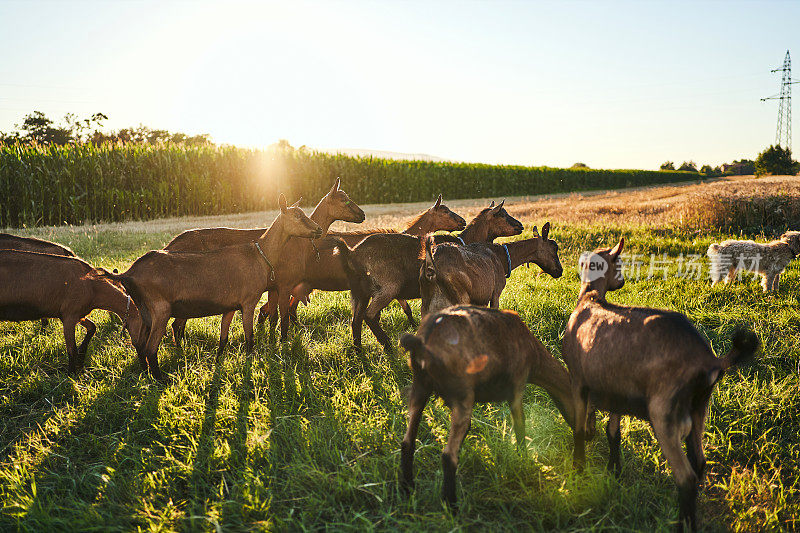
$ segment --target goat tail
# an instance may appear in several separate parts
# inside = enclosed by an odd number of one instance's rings
[[[733,345],[731,349],[721,361],[724,371],[735,366],[739,365],[748,360],[753,356],[760,346],[760,341],[755,333],[747,329],[739,328],[734,333],[732,339]]]
[[[400,346],[410,353],[409,367],[417,366],[421,369],[424,369],[427,365],[429,357],[429,353],[422,339],[416,335],[408,333],[404,333],[401,337],[399,341]]]

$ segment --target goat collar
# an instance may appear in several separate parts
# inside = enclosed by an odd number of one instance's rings
[[[274,267],[263,252],[257,240],[254,243],[258,251],[269,267],[270,270],[269,275],[269,280],[273,282],[275,281]]]
[[[508,273],[506,274],[506,278],[510,278],[511,273],[512,271],[512,267],[510,255],[506,244],[503,244],[502,246],[505,252],[506,256],[508,269]]]
[[[454,235],[455,238],[460,242],[462,246],[465,246],[466,244],[462,238],[463,237],[457,236],[459,235]]]

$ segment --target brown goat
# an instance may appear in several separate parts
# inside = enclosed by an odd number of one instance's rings
[[[394,299],[412,299],[421,297],[419,279],[422,262],[418,257],[424,238],[400,234],[377,234],[368,237],[351,250],[340,241],[335,247],[341,255],[342,264],[347,273],[351,291],[353,343],[360,351],[362,323],[365,322],[386,350],[391,350],[391,343],[388,336],[379,324],[380,312]],[[435,235],[435,242],[460,242],[468,244],[478,239],[490,242],[499,237],[519,235],[523,229],[522,224],[507,213],[502,203],[485,208],[465,229],[458,238],[450,235]]]
[[[87,316],[93,309],[103,309],[117,314],[122,320],[140,357],[146,335],[143,322],[136,306],[122,289],[104,277],[107,273],[101,269],[96,269],[80,259],[73,257],[22,251],[2,250],[0,256],[0,320],[15,321],[38,320],[42,318],[59,318],[62,323],[68,357],[68,372],[74,374],[83,368],[86,352],[90,341],[96,330],[96,326]],[[86,334],[80,346],[76,346],[75,329],[79,322],[86,330]]]
[[[0,233],[0,250],[11,250],[26,251],[44,253],[61,256],[76,257],[76,254],[68,247],[49,241],[34,238],[18,236],[6,233]],[[42,318],[41,323],[42,328],[45,329],[48,323],[48,318]]]
[[[256,240],[268,230],[238,230],[227,228],[209,228],[202,230],[191,230],[178,235],[165,249],[172,251],[176,249],[183,251],[199,251],[215,249],[236,244],[245,244]],[[314,261],[316,256],[313,242],[304,238],[290,238],[279,261],[274,264],[276,283],[270,283],[268,289],[277,302],[277,289],[280,285],[292,287],[300,281],[307,265]],[[340,181],[338,177],[329,192],[321,199],[309,218],[313,221],[325,232],[335,220],[341,220],[357,223],[363,222],[365,218],[364,212],[340,188]],[[177,318],[172,321],[173,335],[178,346],[185,333],[186,319]],[[187,249],[193,245],[203,247],[196,250]]]
[[[506,284],[506,280],[514,269],[523,264],[535,263],[554,278],[559,278],[563,271],[558,255],[558,244],[548,238],[550,226],[549,222],[544,225],[541,238],[535,226],[533,230],[535,237],[500,245],[489,243],[474,243],[464,246],[458,246],[451,243],[444,243],[434,247],[434,235],[426,237],[423,255],[424,262],[419,278],[422,301],[422,318],[431,312],[436,312],[452,305],[466,304],[498,307],[500,295]]]
[[[733,338],[733,347],[725,357],[717,358],[706,340],[683,314],[666,310],[615,305],[606,301],[606,292],[623,287],[624,279],[619,271],[618,259],[624,245],[623,239],[612,249],[602,249],[581,259],[582,285],[576,309],[570,316],[564,336],[562,355],[571,373],[573,401],[575,406],[574,463],[581,470],[585,461],[584,443],[587,427],[587,406],[590,401],[597,409],[611,412],[607,428],[610,451],[608,469],[620,472],[620,416],[629,415],[649,421],[663,453],[673,472],[679,492],[679,530],[688,522],[692,530],[697,529],[696,500],[706,465],[702,441],[709,400],[715,385],[727,370],[753,355],[760,342],[752,332],[737,331]],[[682,441],[686,444],[686,455],[682,449]]]
[[[408,425],[401,447],[401,482],[407,491],[413,487],[413,462],[417,432],[423,410],[432,393],[440,396],[451,410],[451,425],[448,439],[442,455],[442,465],[444,478],[442,497],[452,507],[456,501],[455,477],[460,447],[470,427],[474,403],[507,401],[510,405],[517,446],[524,448],[525,424],[522,401],[526,383],[542,386],[553,399],[568,424],[573,427],[574,413],[568,372],[531,333],[515,312],[470,306],[455,306],[424,317],[417,335],[403,334],[399,344],[410,352],[409,365],[412,369],[413,379],[408,396]]]
[[[292,288],[293,299],[289,309],[289,316],[296,319],[296,309],[299,302],[307,302],[312,289],[331,291],[349,290],[349,285],[347,276],[338,257],[333,254],[331,248],[323,245],[318,260],[307,262],[303,279]],[[433,231],[452,231],[464,229],[466,225],[465,220],[442,203],[442,196],[439,195],[434,205],[414,218],[403,233],[409,235],[422,236]],[[328,232],[328,236],[340,239],[352,248],[369,236],[375,234],[396,234],[394,230],[373,229],[353,232]],[[258,322],[262,322],[268,314],[274,324],[277,320],[277,307],[270,306],[267,311],[262,307]],[[405,300],[398,300],[412,326],[417,326],[410,307]]]
[[[257,241],[204,252],[184,252],[150,251],[135,261],[127,271],[121,274],[108,274],[122,283],[134,299],[148,327],[149,335],[145,348],[146,361],[150,371],[156,379],[164,379],[157,360],[157,351],[170,316],[185,319],[223,314],[219,346],[217,356],[221,354],[228,340],[228,330],[235,311],[241,310],[246,347],[249,352],[253,347],[253,320],[256,306],[262,294],[274,279],[273,264],[278,261],[284,246],[291,236],[318,238],[323,231],[296,206],[287,207],[285,198],[282,194],[279,199],[281,211],[271,226]]]

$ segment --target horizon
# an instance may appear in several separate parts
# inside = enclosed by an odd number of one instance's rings
[[[780,75],[769,70],[780,67],[786,50],[798,49],[790,23],[800,12],[800,6],[780,2],[692,3],[571,2],[436,4],[415,3],[372,4],[363,2],[274,4],[144,1],[108,4],[93,2],[0,3],[0,41],[6,49],[25,51],[8,57],[0,72],[0,131],[9,131],[28,113],[39,110],[58,122],[68,112],[84,117],[99,111],[109,116],[106,129],[143,125],[191,134],[209,133],[215,143],[261,149],[281,139],[319,151],[358,150],[428,155],[457,162],[564,167],[580,162],[594,168],[656,168],[665,161],[718,165],[738,159],[751,159],[775,141],[777,102],[758,100],[779,92]]]

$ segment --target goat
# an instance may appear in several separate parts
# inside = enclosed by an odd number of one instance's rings
[[[422,262],[418,257],[424,238],[402,234],[376,234],[368,237],[351,250],[343,241],[335,244],[334,249],[341,257],[343,267],[347,273],[351,292],[353,342],[356,349],[362,350],[361,338],[362,322],[366,323],[386,351],[391,351],[391,343],[388,336],[379,324],[380,312],[394,299],[412,299],[421,297],[419,279]],[[507,213],[502,203],[483,209],[458,237],[450,235],[438,235],[434,237],[436,243],[461,241],[463,245],[475,242],[490,242],[499,237],[519,235],[523,229],[522,224]]]
[[[316,261],[307,262],[303,279],[292,289],[293,299],[289,308],[289,315],[296,319],[296,309],[299,302],[307,302],[312,289],[331,291],[349,290],[349,282],[340,260],[333,252],[328,244],[321,247],[320,254]],[[414,218],[402,234],[421,236],[434,231],[452,231],[464,229],[466,225],[465,220],[442,203],[441,193],[434,205]],[[395,234],[395,230],[374,229],[350,232],[328,232],[328,236],[345,242],[348,246],[353,247],[370,235],[379,234]],[[274,324],[277,320],[277,307],[273,303],[267,311],[262,307],[258,322],[263,322],[268,314]],[[398,300],[410,323],[416,328],[416,323],[409,305],[405,300]]]
[[[522,401],[526,384],[531,383],[543,387],[553,400],[570,427],[575,427],[569,373],[531,333],[516,312],[471,306],[454,306],[424,317],[417,335],[404,333],[399,344],[410,353],[409,363],[413,376],[408,395],[408,426],[401,445],[401,483],[406,490],[413,488],[413,461],[417,432],[423,410],[433,392],[440,397],[451,410],[451,425],[448,439],[442,455],[442,466],[444,478],[442,497],[452,507],[456,502],[455,477],[460,447],[470,427],[471,415],[475,403],[508,401],[510,407],[517,446],[524,448],[525,424]]]
[[[149,331],[145,352],[147,367],[156,379],[164,381],[165,377],[158,366],[157,353],[169,316],[185,319],[223,314],[217,357],[221,355],[227,342],[229,327],[236,310],[241,311],[247,352],[253,349],[253,320],[256,306],[262,294],[274,279],[274,263],[278,261],[284,246],[291,236],[319,238],[323,231],[296,206],[287,207],[285,198],[281,193],[279,201],[281,211],[267,231],[255,242],[231,246],[205,252],[188,252],[150,251],[135,261],[125,273],[108,275],[121,282],[132,296],[142,314]]]
[[[68,247],[52,242],[35,238],[18,236],[6,233],[0,233],[0,250],[12,250],[36,252],[69,257],[76,257],[76,254]],[[41,329],[45,329],[48,323],[48,318],[41,318]]]
[[[196,251],[216,249],[235,244],[245,244],[256,240],[268,230],[238,230],[227,228],[209,228],[202,230],[193,230],[180,234],[164,248],[171,251]],[[293,287],[303,275],[308,264],[314,261],[314,245],[309,239],[299,238],[292,238],[287,243],[279,261],[275,263],[275,275],[277,282],[268,284],[270,293],[277,302],[277,289],[279,285]],[[325,232],[336,219],[358,223],[364,222],[365,214],[340,187],[340,181],[338,177],[329,192],[321,199],[309,218]],[[171,324],[176,345],[179,345],[185,331],[186,319],[176,318]],[[197,250],[191,250],[191,246],[198,246]]]
[[[124,290],[104,277],[107,272],[93,267],[79,258],[66,256],[14,250],[2,250],[0,257],[0,320],[17,322],[45,318],[58,318],[62,323],[68,358],[68,373],[75,374],[83,368],[88,346],[96,330],[96,326],[87,316],[93,309],[103,309],[117,314],[130,334],[132,343],[140,357],[146,332],[138,310]],[[78,322],[87,332],[80,346],[76,346],[75,329]]]
[[[580,261],[582,283],[577,305],[570,317],[564,334],[562,355],[571,374],[573,401],[575,407],[574,464],[580,471],[585,461],[584,443],[587,427],[587,406],[590,401],[595,408],[611,413],[606,430],[610,448],[609,469],[620,473],[620,419],[623,414],[649,420],[663,453],[673,472],[679,492],[679,530],[687,521],[693,531],[697,528],[696,507],[698,483],[702,480],[706,464],[702,441],[709,400],[715,385],[726,371],[752,356],[759,346],[759,340],[752,332],[738,331],[733,335],[733,347],[724,358],[717,358],[706,340],[683,314],[666,310],[616,305],[606,301],[606,292],[616,290],[624,285],[618,260],[625,243],[623,238],[614,248],[597,250]],[[681,448],[682,440],[686,443],[688,458]]]
[[[726,284],[730,283],[738,270],[747,270],[761,275],[763,292],[778,290],[780,276],[787,266],[800,252],[800,231],[790,231],[785,233],[777,240],[764,244],[751,241],[744,241],[728,240],[719,244],[715,243],[709,246],[707,254],[711,262],[711,270],[712,286],[724,279]]]
[[[419,278],[423,317],[452,305],[467,304],[498,307],[500,295],[506,284],[506,280],[514,269],[523,264],[533,262],[554,278],[559,278],[563,271],[558,255],[558,244],[548,238],[550,226],[549,222],[544,225],[541,238],[536,227],[532,228],[535,237],[500,245],[489,243],[473,243],[462,247],[447,242],[434,247],[434,238],[431,234],[425,240],[425,247],[422,253],[424,261]]]

